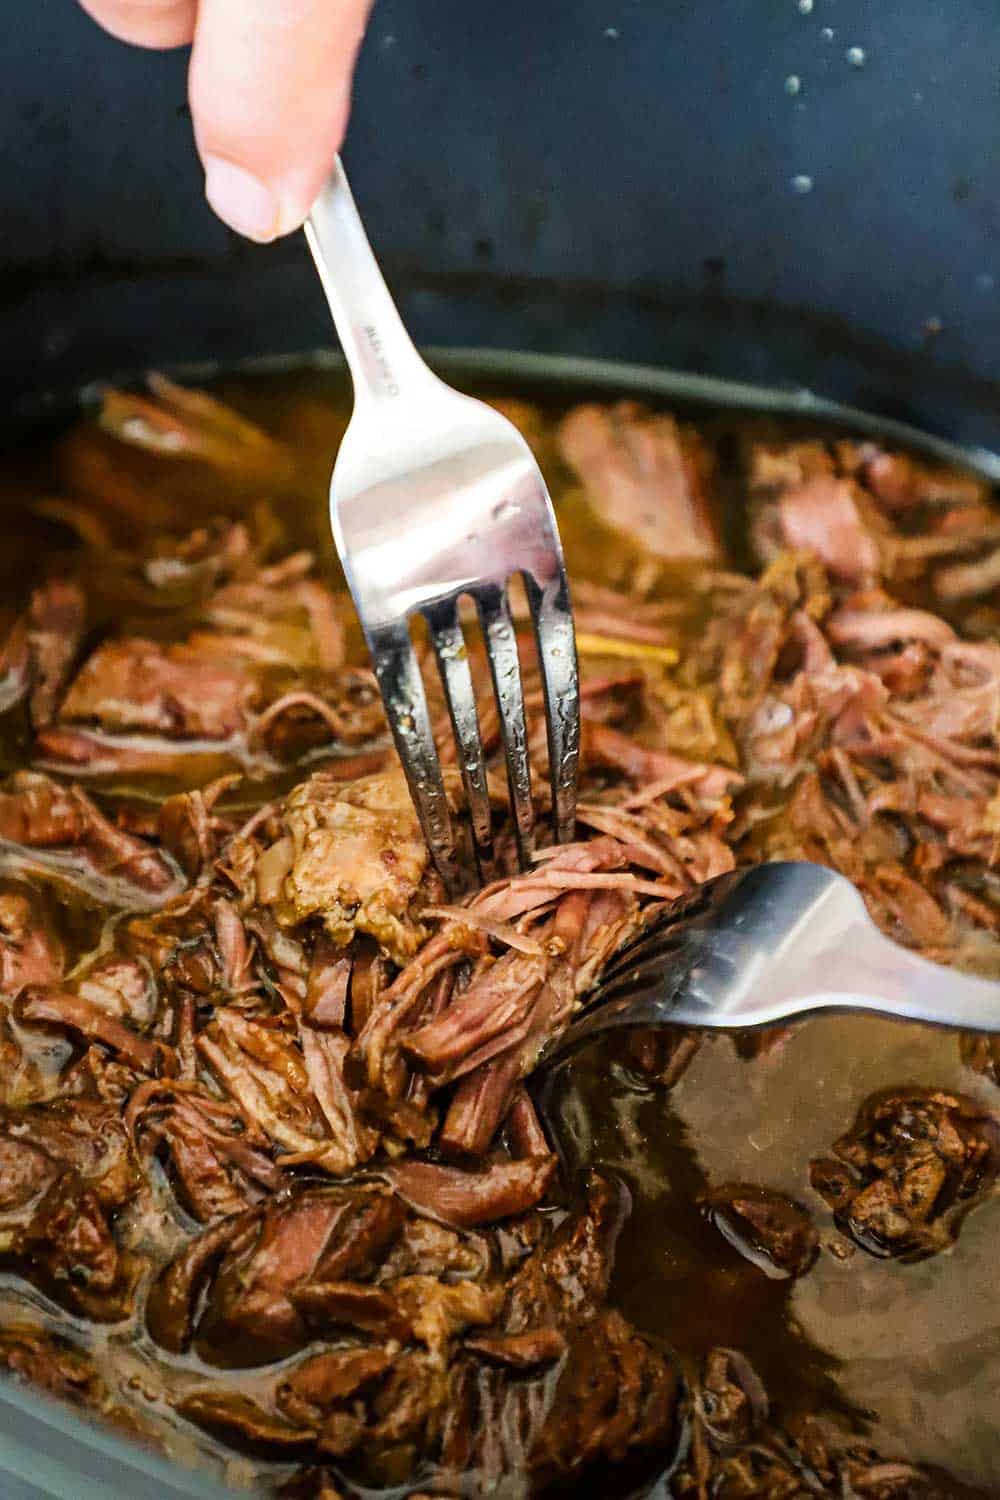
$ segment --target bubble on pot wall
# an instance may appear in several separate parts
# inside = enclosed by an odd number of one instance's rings
[[[784,89],[787,94],[791,96],[795,96],[799,94],[801,90],[801,80],[798,75],[792,74],[786,77],[784,81]]]
[[[609,26],[605,28],[604,35],[606,39],[613,40],[618,40],[620,37],[620,31],[615,26]]]
[[[806,174],[798,174],[791,179],[791,187],[794,192],[799,195],[805,195],[809,193],[813,190],[814,184],[813,178]]]
[[[833,41],[835,34],[834,30],[831,27],[827,26],[821,29],[820,35],[823,40],[829,42]]]
[[[865,67],[866,59],[866,54],[864,49],[858,46],[852,46],[847,49],[845,56],[847,61],[852,67],[859,68]]]
[[[814,0],[797,0],[797,8],[801,14],[808,15],[812,13],[814,6]]]

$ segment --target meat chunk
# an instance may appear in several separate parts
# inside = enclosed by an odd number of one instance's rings
[[[836,578],[858,583],[879,573],[881,565],[877,538],[870,524],[866,523],[862,497],[853,481],[826,476],[817,476],[783,494],[778,502],[784,545],[796,550],[814,552]]]
[[[147,1317],[152,1336],[176,1353],[192,1344],[203,1360],[227,1367],[246,1367],[286,1358],[318,1337],[328,1342],[281,1371],[271,1396],[214,1386],[188,1393],[178,1410],[186,1419],[248,1452],[275,1456],[317,1449],[357,1465],[350,1472],[372,1483],[391,1462],[397,1475],[483,1469],[483,1490],[533,1471],[540,1484],[601,1471],[601,1465],[626,1459],[668,1463],[678,1437],[679,1375],[672,1361],[605,1306],[616,1232],[627,1202],[615,1185],[594,1176],[584,1205],[561,1221],[529,1213],[514,1222],[507,1238],[522,1244],[520,1269],[505,1280],[496,1244],[484,1252],[476,1237],[441,1228],[409,1211],[394,1194],[358,1185],[322,1192],[305,1190],[211,1226],[182,1253],[151,1289]]]
[[[777,1192],[747,1184],[723,1184],[702,1197],[701,1206],[706,1216],[737,1251],[771,1278],[780,1279],[800,1276],[810,1269],[818,1252],[818,1235],[806,1211],[800,1206]]]
[[[417,1209],[458,1227],[470,1227],[522,1213],[541,1201],[555,1171],[556,1157],[548,1155],[514,1162],[496,1162],[477,1172],[413,1161],[388,1167],[387,1175],[397,1192]]]
[[[816,1159],[810,1165],[812,1184],[833,1210],[838,1225],[862,1247],[877,1256],[917,1260],[947,1247],[957,1234],[962,1218],[994,1180],[1000,1167],[1000,1122],[971,1099],[941,1090],[913,1089],[876,1094],[863,1105],[852,1130],[833,1145],[836,1160]]]
[[[702,1500],[707,1495],[743,1500],[798,1500],[798,1496],[856,1496],[865,1500],[948,1500],[959,1493],[953,1482],[918,1465],[886,1457],[811,1416],[795,1419],[786,1426],[779,1426],[770,1413],[767,1392],[748,1359],[737,1349],[717,1348],[710,1351],[693,1393],[690,1447],[671,1479],[671,1493],[679,1500]]]
[[[98,1321],[117,1320],[127,1312],[138,1268],[135,1259],[120,1250],[108,1221],[138,1187],[138,1173],[115,1110],[91,1104],[78,1110],[60,1104],[28,1110],[7,1112],[0,1124],[0,1256],[66,1307]]]
[[[273,907],[279,921],[291,927],[315,915],[337,944],[346,944],[356,931],[372,934],[397,961],[414,953],[423,933],[409,911],[417,896],[430,860],[402,771],[366,777],[346,786],[332,774],[319,771],[291,792],[283,808],[283,835],[256,859],[255,878],[258,900]]]
[[[700,1049],[703,1038],[701,1033],[673,1028],[629,1029],[619,1042],[615,1050],[623,1064],[638,1073],[645,1081],[657,1084],[664,1088],[671,1088],[679,1081]]]
[[[27,985],[54,983],[61,977],[65,960],[63,944],[39,895],[28,888],[9,885],[0,888],[0,991],[7,996],[14,997]]]
[[[717,1445],[729,1446],[747,1442],[758,1432],[769,1413],[769,1405],[765,1388],[749,1361],[739,1350],[720,1347],[711,1350],[706,1358],[698,1395],[697,1412],[702,1424]]]
[[[592,508],[602,520],[657,557],[708,561],[720,559],[721,551],[711,495],[714,461],[709,449],[693,429],[682,427],[670,415],[650,413],[636,403],[623,402],[611,407],[588,405],[576,408],[564,419],[558,434],[562,456],[581,479]]]
[[[200,1033],[196,1046],[242,1112],[278,1147],[335,1175],[343,1175],[373,1153],[378,1141],[377,1134],[359,1119],[357,1098],[344,1079],[343,1066],[347,1049],[347,1038],[330,1036],[303,1025],[300,1029],[300,1046],[260,1022],[247,1019],[235,1009],[219,1009],[213,1022]]]
[[[139,1149],[148,1155],[158,1148],[167,1160],[178,1197],[190,1214],[203,1224],[221,1217],[233,1215],[259,1202],[267,1192],[278,1192],[285,1184],[284,1175],[264,1150],[256,1132],[248,1129],[235,1110],[198,1087],[189,1084],[180,1088],[150,1080],[132,1092],[124,1118]]]
[[[249,1396],[233,1390],[206,1388],[184,1396],[176,1405],[177,1414],[225,1442],[267,1458],[280,1458],[306,1451],[315,1443],[317,1433],[307,1427],[289,1422],[279,1415],[267,1411]]]
[[[196,1350],[208,1363],[237,1368],[268,1363],[294,1353],[310,1340],[308,1317],[320,1297],[299,1299],[305,1288],[343,1283],[347,1277],[368,1275],[400,1233],[403,1216],[383,1190],[360,1188],[303,1193],[285,1202],[279,1199],[213,1226],[164,1272],[151,1293],[148,1315],[150,1332],[170,1349],[183,1349],[193,1337]]]
[[[48,724],[54,716],[80,646],[84,631],[86,608],[83,592],[77,584],[57,578],[33,593],[28,612],[27,638],[32,667],[32,683],[29,702],[30,720],[35,728]]]
[[[104,1007],[68,989],[38,987],[25,990],[16,1003],[16,1014],[19,1021],[28,1025],[56,1028],[87,1041],[98,1042],[112,1050],[126,1063],[138,1071],[153,1071],[160,1056],[156,1044],[142,1037],[115,1016],[109,1015]]]
[[[40,871],[51,879],[76,885],[84,893],[115,906],[159,906],[180,890],[181,882],[176,870],[161,852],[113,825],[79,787],[63,786],[40,773],[16,772],[0,795],[0,857],[10,868]]]
[[[579,1474],[593,1464],[635,1461],[644,1451],[653,1453],[662,1466],[679,1426],[681,1385],[677,1370],[666,1355],[636,1334],[616,1311],[606,1311],[571,1338],[568,1357],[556,1389],[555,1400],[529,1456],[530,1467],[544,1481]]]
[[[55,1397],[90,1406],[111,1407],[108,1395],[90,1360],[63,1340],[39,1329],[11,1325],[0,1331],[0,1362],[12,1375]]]
[[[223,740],[246,727],[247,716],[258,695],[256,683],[243,664],[206,659],[185,646],[165,646],[150,640],[133,638],[105,642],[90,656],[74,680],[58,714],[62,723],[95,724],[106,730],[140,732],[171,737]]]

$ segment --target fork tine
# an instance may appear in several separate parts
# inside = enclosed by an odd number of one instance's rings
[[[559,843],[570,842],[574,836],[580,735],[580,709],[578,663],[568,584],[564,568],[560,567],[557,575],[543,587],[527,572],[523,576],[534,628],[544,693],[555,841]]]
[[[482,870],[487,868],[492,858],[491,808],[487,784],[485,758],[481,738],[472,679],[464,637],[458,617],[457,600],[444,602],[425,612],[429,627],[459,754],[459,759],[473,833],[476,855]]]
[[[505,590],[497,585],[483,585],[475,594],[495,692],[506,759],[509,789],[514,818],[519,858],[522,868],[526,868],[532,850],[534,825],[523,694],[514,627]]]
[[[450,893],[454,893],[459,885],[453,830],[439,761],[433,737],[423,682],[406,623],[400,622],[372,631],[369,641],[375,671],[396,745],[432,858]]]

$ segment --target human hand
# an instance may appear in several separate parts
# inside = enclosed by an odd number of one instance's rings
[[[269,241],[300,226],[319,192],[346,129],[354,65],[372,0],[80,0],[85,10],[115,37],[149,48],[170,48],[193,43],[189,77],[189,95],[197,146],[206,172],[205,192],[212,209],[232,228],[254,240]]]

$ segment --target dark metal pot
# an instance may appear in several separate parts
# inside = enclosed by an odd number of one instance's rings
[[[995,6],[988,0],[776,0],[752,6],[737,0],[555,0],[491,6],[460,0],[379,0],[361,64],[348,158],[362,209],[411,329],[426,344],[616,359],[770,386],[772,403],[809,411],[803,390],[922,427],[982,452],[986,472],[1000,469],[1000,219],[999,105]],[[231,237],[204,208],[184,98],[184,56],[136,53],[107,40],[66,0],[0,0],[5,39],[0,107],[7,169],[0,178],[1,393],[7,418],[110,372],[305,350],[329,340],[328,315],[299,237],[264,251]],[[220,1493],[36,1397],[0,1385],[0,1492],[5,1500],[136,1500]],[[619,372],[615,385],[674,394],[685,382]],[[560,371],[487,358],[480,368],[535,377]],[[738,391],[702,386],[702,398],[744,399]],[[574,378],[600,385],[599,371],[577,364]]]

